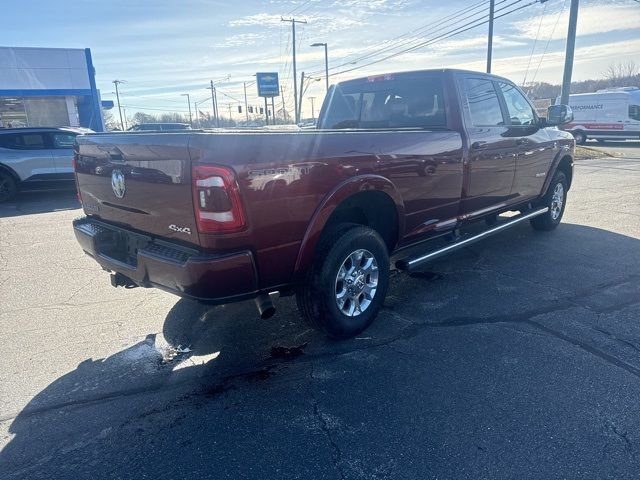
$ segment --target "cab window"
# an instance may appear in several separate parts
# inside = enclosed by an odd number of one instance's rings
[[[466,78],[464,81],[464,89],[471,119],[472,125],[477,127],[496,126],[501,126],[505,125],[500,104],[496,90],[492,81],[486,79],[472,78]]]
[[[640,106],[638,105],[629,105],[629,117],[634,120],[640,121]]]
[[[498,82],[504,98],[509,115],[511,125],[521,125],[530,126],[536,124],[536,117],[532,107],[522,93],[512,84],[502,82]]]

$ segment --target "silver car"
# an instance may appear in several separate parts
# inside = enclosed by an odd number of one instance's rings
[[[73,187],[74,176],[72,163],[74,142],[77,135],[90,132],[91,130],[68,127],[69,128],[22,128],[0,129],[0,202],[9,200],[14,197],[19,190],[52,189]]]

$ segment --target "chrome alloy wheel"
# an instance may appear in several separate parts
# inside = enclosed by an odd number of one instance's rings
[[[335,283],[335,299],[339,310],[347,316],[352,317],[357,316],[364,312],[370,305],[376,293],[378,282],[378,264],[372,253],[364,249],[358,249],[350,254],[343,262],[338,272]]]
[[[564,187],[562,183],[558,183],[555,187],[551,201],[550,210],[551,216],[554,221],[558,219],[562,211],[563,204],[564,200]]]

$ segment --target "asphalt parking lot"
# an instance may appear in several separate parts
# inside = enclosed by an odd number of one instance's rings
[[[618,156],[578,161],[563,224],[552,233],[535,232],[526,224],[439,261],[418,275],[394,275],[385,308],[374,325],[357,339],[334,343],[307,329],[300,321],[292,298],[279,299],[276,317],[260,322],[252,302],[207,309],[156,290],[111,288],[107,275],[76,245],[70,221],[81,214],[73,193],[28,194],[0,207],[0,335],[3,345],[0,364],[0,478],[39,479],[152,479],[202,478],[409,479],[638,478],[640,458],[640,144],[618,143],[603,147]]]

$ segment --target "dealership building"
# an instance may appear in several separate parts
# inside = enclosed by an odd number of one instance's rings
[[[100,94],[96,87],[95,74],[90,49],[0,47],[0,127],[11,128],[11,127],[68,126],[89,128],[95,131],[104,131],[104,126]]]

